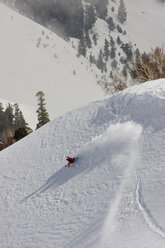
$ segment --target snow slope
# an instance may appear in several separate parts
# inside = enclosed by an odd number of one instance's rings
[[[151,50],[157,47],[162,47],[165,42],[165,27],[164,23],[165,17],[165,5],[157,0],[138,0],[140,1],[132,0],[128,0],[124,1],[126,7],[127,15],[127,19],[125,23],[121,24],[117,18],[118,14],[118,11],[120,0],[114,1],[109,0],[108,9],[108,17],[111,17],[116,27],[113,31],[109,29],[108,23],[103,19],[97,18],[97,19],[91,31],[89,31],[89,35],[91,40],[91,48],[88,48],[86,58],[90,59],[90,55],[94,56],[94,57],[97,62],[101,50],[104,55],[105,49],[105,41],[109,41],[109,56],[107,61],[103,55],[103,60],[106,65],[106,69],[103,73],[96,71],[96,74],[99,79],[102,75],[106,75],[107,81],[111,80],[109,77],[113,70],[115,73],[116,68],[119,74],[120,74],[125,66],[124,60],[129,61],[130,57],[127,58],[126,54],[123,49],[123,44],[131,45],[133,53],[139,48],[140,53],[147,52],[151,52]],[[93,34],[95,34],[97,38],[97,43],[93,38]],[[73,41],[76,47],[76,39],[71,39],[71,43]],[[92,67],[95,72],[96,65],[92,63]],[[119,32],[117,28],[118,24],[122,30]],[[111,48],[113,48],[115,54],[111,53]],[[129,78],[128,76],[127,85],[130,85]],[[116,41],[120,38],[120,42]],[[128,50],[127,52],[128,56],[129,54]],[[114,11],[111,9],[114,8]],[[112,45],[114,41],[114,45]],[[129,73],[129,69],[127,72]]]
[[[0,52],[1,56],[0,61],[0,71],[1,93],[0,97],[11,101],[30,105],[36,108],[36,98],[35,96],[38,91],[44,91],[48,110],[50,114],[51,119],[56,117],[72,109],[86,104],[103,96],[104,94],[101,88],[97,85],[96,80],[91,72],[87,72],[84,65],[83,65],[76,56],[76,51],[72,48],[70,44],[40,25],[12,10],[0,2],[0,30],[1,34],[0,45]]]
[[[126,0],[125,3],[127,10],[127,21],[124,27],[127,31],[128,36],[132,43],[136,45],[139,50],[143,52],[150,52],[151,48],[155,48],[157,46],[162,47],[162,46],[165,42],[165,27],[164,23],[165,17],[165,4],[161,3],[160,3],[156,0],[147,0],[143,1],[143,0],[134,1],[130,0]]]
[[[1,169],[0,180],[1,189],[0,194],[0,243],[2,248],[10,247],[15,248],[52,248],[56,247],[63,248],[107,248],[111,247],[124,248],[135,248],[139,247],[154,248],[165,248],[165,217],[164,213],[165,203],[164,197],[165,185],[164,179],[165,175],[165,117],[164,113],[165,105],[165,78],[136,86],[112,96],[67,113],[36,131],[19,142],[4,150],[0,154],[0,165]],[[77,156],[80,157],[73,168],[65,168],[65,155]]]
[[[109,36],[113,37],[114,41],[116,42],[118,35],[123,43],[131,43],[135,51],[137,47],[141,52],[150,52],[151,48],[155,48],[157,46],[161,47],[165,42],[165,27],[164,23],[165,17],[165,4],[161,3],[157,0],[144,0],[146,1],[141,0],[135,1],[137,0],[126,0],[124,1],[126,9],[127,15],[127,21],[123,24],[120,23],[117,17],[119,4],[120,0],[114,1],[109,0],[108,15],[112,17],[115,24],[119,24],[123,31],[126,31],[126,34],[120,33],[116,30],[109,32],[107,23],[103,20],[98,18],[93,31],[98,33],[98,40],[97,51],[95,46],[91,50],[96,56],[100,48],[104,52],[104,42],[106,38],[109,42]],[[119,59],[117,55],[119,51],[122,55],[122,49],[116,44],[117,51],[116,54],[116,59],[119,63]],[[115,11],[114,12],[110,9],[114,7]]]

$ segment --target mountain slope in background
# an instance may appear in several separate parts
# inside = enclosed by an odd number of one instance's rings
[[[25,247],[38,248],[43,247],[78,248],[107,248],[111,247],[124,248],[148,247],[153,248],[165,248],[165,218],[164,213],[165,203],[164,196],[165,184],[164,180],[165,174],[165,118],[164,114],[165,104],[165,80],[163,79],[135,86],[105,99],[92,103],[85,107],[70,112],[46,125],[14,145],[0,153],[0,164],[1,168],[0,181],[1,186],[0,209],[0,233],[1,247],[11,247],[16,248]],[[79,158],[74,167],[68,168],[64,167],[66,155],[75,156]]]
[[[165,5],[154,0],[138,1],[124,1],[126,9],[127,17],[126,22],[121,24],[118,19],[118,15],[119,1],[113,1],[109,0],[107,7],[107,17],[101,18],[97,16],[96,21],[92,28],[88,32],[91,42],[91,47],[87,47],[86,58],[88,59],[99,68],[103,75],[105,75],[109,79],[113,70],[119,72],[123,73],[124,70],[127,70],[127,66],[131,61],[133,57],[136,53],[151,52],[151,49],[157,47],[157,46],[162,47],[165,41],[164,35],[165,31],[164,18],[165,20]],[[100,66],[100,55],[102,60]],[[113,18],[109,21],[109,17]],[[93,56],[91,61],[90,56]],[[96,37],[94,40],[94,36]]]
[[[141,52],[150,52],[151,48],[155,48],[157,46],[161,47],[165,43],[165,39],[164,35],[165,31],[164,21],[165,17],[165,4],[161,3],[161,1],[150,0],[142,1],[143,0],[135,1],[127,0],[125,2],[127,10],[128,16],[126,24],[126,29],[129,37],[132,44],[136,43],[137,49],[138,47]]]
[[[67,111],[95,100],[103,96],[103,92],[97,84],[94,76],[91,72],[87,72],[85,66],[77,59],[75,50],[67,42],[43,27],[24,17],[1,3],[0,6],[0,29],[1,33],[0,48],[1,57],[0,62],[1,74],[0,72],[1,90],[1,98],[8,99],[13,102],[31,105],[34,107],[36,106],[36,100],[35,96],[38,91],[42,91],[45,93],[47,108],[51,118],[58,116]],[[34,113],[34,118],[36,118],[36,114]]]
[[[96,0],[58,0],[56,1],[50,0],[46,2],[41,0],[37,1],[29,0],[25,2],[20,0],[16,0],[15,5],[18,11],[47,27],[66,39],[70,39],[76,48],[79,55],[83,55],[92,65],[94,69],[99,68],[101,73],[105,74],[109,78],[112,69],[122,71],[127,69],[126,65],[131,60],[134,53],[150,52],[151,48],[160,47],[164,44],[164,36],[165,28],[164,24],[165,14],[165,4],[161,1],[158,0],[134,1],[129,0],[124,2],[125,9],[121,10],[121,15],[126,15],[125,20],[121,21],[118,15],[119,6],[121,1],[107,0],[100,1]],[[99,78],[101,76],[97,73]]]

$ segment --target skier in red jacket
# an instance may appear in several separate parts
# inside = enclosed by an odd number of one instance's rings
[[[67,156],[66,160],[68,161],[68,167],[70,167],[70,164],[74,162],[75,160],[75,158],[70,158],[72,157]]]

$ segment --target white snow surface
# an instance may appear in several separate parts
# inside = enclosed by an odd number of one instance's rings
[[[165,186],[165,78],[132,87],[124,91],[75,110],[71,111],[49,123],[0,153],[0,165],[1,169],[0,178],[0,248],[21,248],[107,248],[111,247],[122,248],[137,248],[141,247],[150,248],[165,248],[165,200],[164,196]],[[68,168],[64,167],[66,155],[78,157],[74,167]]]
[[[11,102],[17,103],[28,106],[31,112],[25,110],[24,115],[27,116],[26,120],[33,129],[36,125],[36,98],[35,96],[38,91],[44,91],[47,105],[46,106],[52,120],[68,111],[81,106],[90,102],[104,97],[104,93],[100,86],[97,85],[97,80],[99,80],[102,74],[94,65],[90,65],[88,60],[81,56],[77,59],[77,51],[72,46],[77,44],[77,39],[71,39],[70,43],[65,41],[49,30],[27,18],[19,14],[2,3],[0,3],[0,30],[1,34],[0,45],[0,79],[1,89],[0,98],[7,99]],[[100,50],[104,45],[105,39],[109,40],[111,35],[116,42],[118,35],[124,43],[132,42],[134,49],[139,48],[141,52],[145,51],[150,52],[152,48],[163,45],[165,36],[165,27],[164,23],[165,17],[165,4],[160,3],[156,0],[147,0],[143,1],[127,0],[125,3],[127,11],[127,22],[121,28],[126,31],[126,35],[121,34],[115,29],[113,32],[109,33],[108,25],[102,20],[98,18],[93,28],[93,32],[98,33],[98,44],[87,51],[87,57],[92,53],[97,58]],[[110,1],[109,9],[109,13],[113,16],[115,23],[118,23],[116,13],[111,11],[111,6],[115,7],[115,11],[118,9],[119,1],[114,2]],[[116,45],[116,60],[119,61],[121,56],[125,55],[120,46]],[[111,59],[107,64],[107,73],[108,77],[111,70]],[[122,65],[118,63],[118,69],[122,69]]]
[[[77,57],[77,52],[69,43],[42,26],[23,16],[14,11],[0,2],[0,31],[1,35],[0,44],[0,75],[1,89],[0,98],[8,99],[12,102],[16,102],[25,105],[30,105],[37,110],[37,100],[35,96],[38,91],[42,91],[45,93],[46,107],[51,119],[61,115],[68,111],[81,106],[90,102],[101,98],[104,96],[104,92],[98,84],[94,74],[90,71],[86,71],[86,64],[80,61]],[[36,120],[36,114],[34,110],[33,115],[34,117],[32,121]]]
[[[136,44],[136,47],[142,52],[150,52],[152,47],[153,48],[154,48],[158,46],[161,47],[164,45],[165,41],[165,27],[164,23],[165,17],[165,4],[160,2],[160,3],[156,0],[137,0],[139,1],[133,0],[126,0],[125,3],[127,11],[127,21],[124,27],[127,31],[127,33],[132,44]]]

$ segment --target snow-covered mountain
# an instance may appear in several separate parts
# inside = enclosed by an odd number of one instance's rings
[[[35,96],[38,91],[44,91],[47,105],[47,109],[50,115],[51,119],[64,113],[67,111],[90,102],[104,96],[104,92],[102,90],[96,83],[96,79],[93,73],[87,71],[85,67],[89,65],[82,64],[77,57],[75,49],[68,43],[49,30],[21,15],[1,3],[0,4],[0,30],[1,34],[0,45],[0,65],[1,71],[0,75],[1,89],[0,97],[4,99],[21,104],[31,105],[36,110],[36,104],[37,100]],[[33,113],[35,119],[37,113]]]
[[[36,110],[36,101],[35,94],[40,90],[45,93],[48,111],[52,119],[72,109],[84,105],[105,95],[101,88],[97,83],[104,74],[107,81],[112,80],[108,78],[113,76],[112,69],[122,71],[126,69],[125,63],[130,55],[132,50],[138,49],[142,52],[151,50],[151,47],[160,46],[164,43],[164,39],[165,27],[164,22],[165,14],[165,5],[160,1],[153,0],[139,1],[126,0],[125,4],[127,15],[127,19],[125,23],[121,24],[118,19],[118,10],[120,1],[104,0],[101,5],[96,0],[87,0],[85,1],[79,1],[85,10],[92,6],[96,14],[95,19],[91,25],[91,13],[86,17],[85,22],[89,26],[86,35],[86,44],[86,57],[81,56],[77,57],[80,43],[79,39],[70,37],[70,41],[64,40],[49,30],[0,3],[0,29],[1,33],[0,48],[1,57],[0,62],[1,74],[0,72],[1,89],[1,93],[0,97],[20,104],[31,105]],[[46,3],[45,1],[37,1],[38,7],[42,4],[46,4],[44,10],[39,12],[42,18],[47,12],[47,6],[53,2],[51,0]],[[52,26],[54,22],[43,22],[47,27],[52,29],[58,33],[57,26],[62,30],[62,24]],[[30,0],[26,2],[17,0],[17,2],[24,5],[31,3],[34,8],[33,1]],[[4,1],[14,8],[14,0],[9,1]],[[69,4],[68,0],[58,1],[58,3]],[[33,118],[32,123],[36,118],[36,112],[32,111]],[[107,9],[107,17],[103,15],[105,6]],[[74,8],[75,0],[70,1]],[[76,19],[72,24],[78,25]],[[65,7],[64,16],[68,11]],[[32,14],[28,8],[29,15],[33,15]],[[31,117],[27,122],[31,123]],[[75,10],[74,15],[78,17]],[[22,10],[21,14],[26,14]],[[70,27],[73,31],[75,27]],[[107,18],[112,17],[111,21]],[[112,26],[112,19],[114,24]]]
[[[162,47],[163,44],[165,44],[165,35],[164,37],[165,29],[164,21],[165,19],[165,3],[162,3],[161,0],[144,0],[146,1],[141,0],[135,1],[137,0],[126,0],[125,3],[127,11],[128,16],[127,17],[127,21],[125,24],[125,28],[128,34],[128,36],[132,44],[136,44],[136,47],[142,52],[150,52],[151,48],[155,48],[157,46]]]
[[[86,58],[99,68],[103,75],[106,75],[107,79],[112,75],[112,71],[123,72],[127,68],[127,64],[135,55],[137,53],[149,52],[156,47],[162,47],[165,42],[165,27],[164,23],[165,17],[165,4],[159,2],[155,0],[147,0],[143,1],[129,0],[124,1],[125,5],[125,9],[127,16],[126,21],[122,24],[118,19],[118,12],[120,0],[115,1],[109,0],[107,7],[107,17],[101,18],[97,17],[96,21],[91,30],[88,31],[91,42],[91,47],[87,47]]]
[[[0,153],[0,165],[1,169],[0,180],[1,189],[0,194],[0,233],[1,247],[23,248],[27,247],[34,248],[52,248],[56,247],[63,248],[107,248],[112,247],[121,248],[136,247],[165,248],[165,217],[164,213],[165,203],[164,195],[165,187],[165,125],[165,117],[164,113],[165,105],[165,80],[161,79],[136,86],[114,95],[67,113],[51,122]],[[79,156],[74,168],[65,168],[65,155]]]
[[[121,71],[126,69],[127,62],[131,60],[133,53],[145,52],[149,52],[157,46],[162,47],[165,41],[164,39],[165,27],[164,23],[165,15],[165,5],[164,1],[156,0],[147,0],[143,1],[129,0],[104,0],[100,1],[96,0],[50,0],[46,2],[41,0],[35,1],[29,0],[25,2],[20,0],[16,0],[15,3],[16,7],[22,14],[26,15],[64,37],[68,37],[77,49],[79,55],[83,55],[91,63],[94,70],[97,66],[101,71],[96,75],[99,77],[101,72],[104,73],[109,78],[112,69]]]

